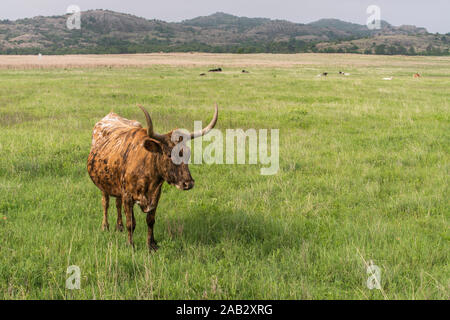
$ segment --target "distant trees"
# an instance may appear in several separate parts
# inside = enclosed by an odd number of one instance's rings
[[[67,37],[59,37],[57,43],[49,45],[44,48],[40,47],[32,48],[27,47],[19,48],[0,48],[1,54],[37,54],[40,52],[45,55],[54,54],[110,54],[133,53],[172,52],[195,52],[228,53],[248,54],[249,53],[298,53],[309,52],[332,53],[357,53],[383,55],[450,55],[449,50],[430,45],[423,51],[419,51],[413,46],[407,48],[399,44],[395,44],[389,45],[372,43],[370,48],[362,48],[353,43],[345,46],[338,41],[327,45],[304,41],[292,37],[287,41],[272,41],[268,42],[258,41],[249,41],[233,45],[214,45],[198,42],[171,41],[169,37],[157,39],[146,36],[137,40],[126,40],[110,36],[103,36],[95,39],[95,46],[85,39],[89,35],[83,34],[84,30],[76,30]],[[49,39],[51,34],[47,34]],[[9,37],[8,33],[5,37]]]
[[[408,54],[408,49],[405,47],[401,45],[391,45],[387,46],[384,44],[380,44],[376,46],[375,47],[375,54],[380,55],[404,55]]]
[[[375,46],[375,54],[380,55],[382,55],[386,54],[386,45],[382,44]]]

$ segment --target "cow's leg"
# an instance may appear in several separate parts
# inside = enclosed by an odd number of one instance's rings
[[[161,189],[162,183],[160,183],[150,198],[151,208],[153,208],[149,211],[147,213],[146,219],[148,227],[148,234],[147,241],[148,247],[150,251],[155,250],[155,252],[158,248],[157,244],[154,238],[154,222],[155,224],[156,211],[161,193]]]
[[[148,230],[148,234],[147,241],[148,247],[150,251],[155,250],[155,251],[159,248],[154,238],[154,234],[153,230],[154,226],[156,213],[156,209],[154,209],[147,213],[146,222],[147,220]]]
[[[109,195],[105,193],[103,193],[102,199],[103,211],[103,215],[102,230],[109,230],[108,216],[109,200]]]
[[[116,201],[117,215],[117,219],[116,230],[122,232],[124,228],[123,226],[122,211],[122,198],[117,196]]]
[[[133,202],[132,198],[123,198],[123,203],[126,216],[126,224],[128,232],[128,244],[129,244],[134,247],[133,238],[133,234],[136,224],[133,209],[134,202]]]

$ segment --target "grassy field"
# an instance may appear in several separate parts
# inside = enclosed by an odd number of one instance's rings
[[[357,299],[450,299],[449,230],[450,58],[340,55],[260,55],[252,56],[212,55],[207,59],[181,54],[170,59],[142,65],[84,64],[81,57],[77,65],[25,65],[3,63],[0,72],[0,299]],[[192,129],[194,120],[210,121],[216,100],[221,108],[217,128],[224,130],[230,128],[280,129],[280,171],[274,176],[260,176],[261,165],[190,165],[196,184],[194,190],[183,192],[165,184],[157,213],[155,237],[162,249],[150,255],[147,249],[145,216],[136,205],[135,251],[126,245],[126,233],[101,231],[102,212],[101,195],[88,176],[86,166],[94,124],[112,110],[125,117],[146,123],[137,103],[147,106],[159,133],[178,127]],[[66,270],[69,265],[79,265],[82,275],[80,291],[65,289]],[[380,268],[382,290],[368,290],[366,265],[370,260]],[[199,77],[199,73],[216,66],[222,66],[226,72]],[[110,225],[115,224],[115,209],[110,208]],[[317,78],[317,73],[331,72],[327,78]],[[422,74],[421,80],[411,78],[416,71]],[[338,76],[340,70],[351,73],[349,77]],[[382,77],[394,76],[392,81],[382,81]],[[251,74],[240,74],[245,67]]]

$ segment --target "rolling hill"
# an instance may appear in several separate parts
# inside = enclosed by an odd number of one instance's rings
[[[274,20],[266,18],[255,18],[239,17],[224,13],[219,13],[174,23],[157,20],[150,20],[132,15],[105,10],[90,10],[81,13],[81,29],[69,30],[66,25],[68,15],[45,17],[41,16],[13,21],[5,20],[0,21],[0,54],[36,54],[40,52],[44,54],[91,53],[124,53],[182,51],[226,52],[245,53],[270,52],[277,53],[312,52],[344,52],[374,54],[409,54],[448,55],[450,48],[450,34],[429,34],[426,29],[413,26],[393,26],[383,21],[381,30],[369,30],[366,26],[334,19],[323,19],[307,24],[295,23],[283,20]]]

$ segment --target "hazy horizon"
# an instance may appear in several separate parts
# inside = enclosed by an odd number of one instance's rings
[[[102,9],[131,14],[148,19],[157,19],[172,22],[176,22],[201,16],[207,16],[217,12],[222,12],[238,16],[257,17],[286,20],[297,23],[307,23],[321,19],[332,18],[365,25],[368,15],[365,11],[369,5],[378,5],[381,9],[381,19],[395,25],[415,25],[419,27],[425,27],[429,32],[450,33],[450,20],[447,15],[450,10],[450,0],[433,0],[433,5],[428,5],[419,0],[399,0],[395,2],[387,0],[343,0],[338,2],[331,0],[305,0],[301,1],[283,0],[276,1],[260,0],[257,4],[247,3],[236,0],[230,0],[226,2],[210,0],[192,0],[188,3],[180,0],[169,0],[162,2],[151,0],[144,3],[136,0],[130,0],[125,2],[118,0],[98,0],[94,1],[82,0],[63,1],[53,0],[41,0],[38,4],[31,0],[16,0],[14,6],[9,6],[5,3],[0,4],[0,19],[14,20],[39,16],[65,15],[68,5],[78,5],[82,11],[97,9]]]

